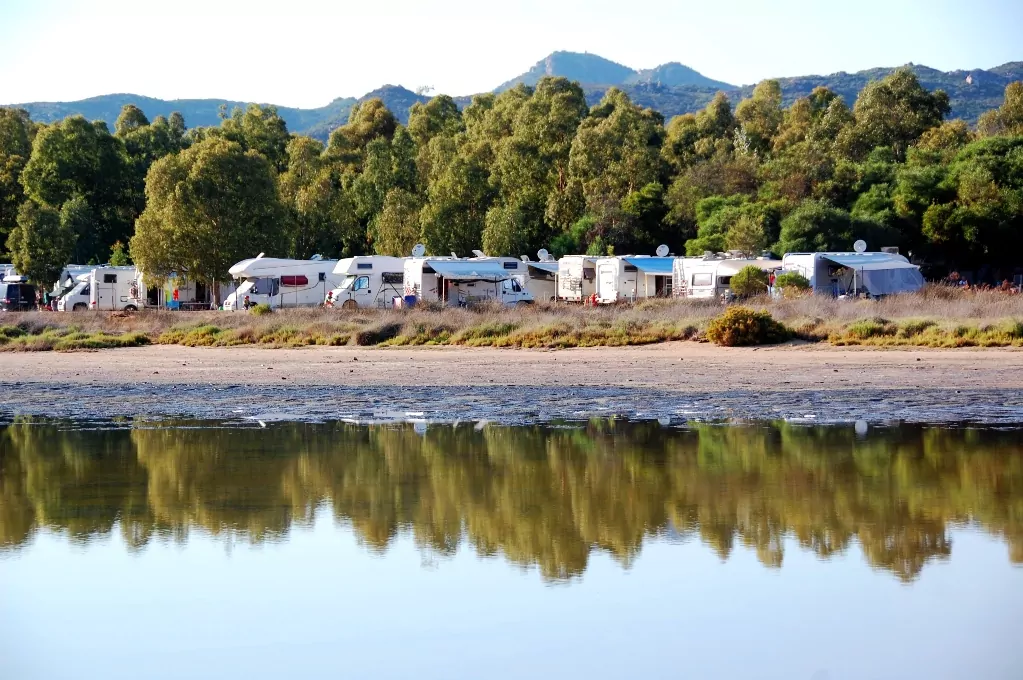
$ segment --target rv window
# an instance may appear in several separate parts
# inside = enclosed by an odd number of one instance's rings
[[[368,289],[369,285],[369,277],[363,276],[358,278],[355,282],[353,289],[357,291],[359,290]]]
[[[381,276],[383,283],[388,284],[402,284],[404,281],[404,276],[402,272],[384,272]]]
[[[356,279],[355,275],[347,275],[340,287],[343,290],[351,288]]]
[[[700,287],[711,286],[713,283],[713,275],[708,273],[709,274],[693,274],[692,279],[692,287]]]
[[[596,276],[596,272],[595,268],[589,267],[583,269],[583,279],[590,281],[595,280]]]
[[[308,285],[308,278],[304,275],[287,275],[280,278],[281,285],[288,286],[301,286]]]
[[[731,276],[723,276],[718,278],[718,285],[722,286],[726,286],[730,285]]]
[[[514,279],[511,282],[511,286],[513,291],[516,292],[521,292],[521,287],[518,281]]]
[[[630,265],[625,265],[624,270],[626,272],[636,272],[638,271],[636,266]]]
[[[362,263],[361,262],[356,265],[358,270],[372,270],[372,262]]]
[[[117,274],[104,274],[103,283],[117,283]]]
[[[503,264],[503,268],[507,270],[511,270],[518,269],[518,261],[504,261]]]

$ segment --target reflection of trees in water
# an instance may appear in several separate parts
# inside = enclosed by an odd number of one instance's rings
[[[754,550],[765,566],[781,566],[786,536],[824,558],[859,542],[869,563],[907,580],[916,576],[928,560],[950,555],[949,524],[977,524],[1007,540],[1012,561],[1023,562],[1023,460],[1016,432],[908,427],[873,431],[868,438],[856,438],[851,428],[799,427],[782,423],[741,426],[700,425],[690,430],[663,429],[655,424],[592,423],[577,429],[433,427],[422,437],[410,427],[290,424],[261,429],[184,429],[167,427],[79,431],[21,420],[0,434],[0,548],[21,546],[38,526],[67,532],[73,541],[110,533],[116,524],[131,547],[143,546],[156,534],[184,540],[192,527],[258,542],[280,538],[295,524],[309,524],[317,507],[325,505],[370,549],[383,551],[400,532],[408,532],[429,553],[450,554],[465,540],[483,555],[500,554],[520,565],[537,565],[547,578],[567,578],[584,572],[591,550],[604,550],[628,565],[649,536],[666,530],[697,537],[724,560],[738,544]]]

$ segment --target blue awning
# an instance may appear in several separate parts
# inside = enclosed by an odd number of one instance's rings
[[[624,258],[625,262],[633,266],[647,274],[656,275],[671,275],[673,271],[674,257],[633,257],[631,258]]]
[[[496,282],[508,279],[516,275],[520,275],[525,273],[524,263],[497,260],[491,261],[451,260],[427,260],[426,263],[439,275],[451,280]],[[514,264],[515,268],[505,268],[506,264],[510,265]]]

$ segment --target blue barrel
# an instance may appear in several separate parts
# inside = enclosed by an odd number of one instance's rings
[[[416,295],[405,295],[404,298],[404,307],[411,308],[415,306],[417,299]]]

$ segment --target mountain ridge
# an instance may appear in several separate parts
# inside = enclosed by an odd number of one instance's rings
[[[495,92],[548,75],[568,77],[579,82],[590,105],[596,104],[611,86],[623,89],[638,105],[658,110],[667,119],[702,109],[718,91],[724,92],[734,104],[752,93],[754,85],[734,86],[711,79],[678,62],[664,64],[653,69],[635,70],[599,56],[586,53],[554,52],[527,71],[495,88]],[[222,99],[182,99],[166,100],[128,93],[116,93],[67,102],[35,102],[7,105],[27,110],[34,121],[51,122],[79,113],[92,120],[105,120],[111,128],[124,104],[136,104],[150,119],[179,110],[189,127],[220,124],[220,107],[246,106],[247,102]],[[922,65],[908,64],[928,90],[943,89],[949,94],[952,111],[950,118],[962,118],[972,123],[985,111],[1001,105],[1005,86],[1010,82],[1023,79],[1023,60],[984,69],[961,69],[945,72]],[[351,109],[356,104],[378,96],[402,123],[407,122],[410,108],[417,102],[426,102],[431,98],[398,85],[385,85],[360,97],[338,97],[323,107],[305,108],[276,106],[292,132],[309,135],[325,141],[332,130],[346,122]],[[853,104],[858,93],[868,82],[885,77],[899,67],[880,67],[852,73],[842,71],[826,75],[811,75],[776,78],[781,86],[785,105],[821,86],[828,87]],[[471,96],[454,97],[461,107],[471,102]],[[612,77],[620,82],[597,82],[581,78],[605,80]]]

